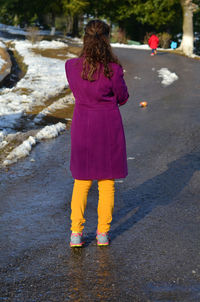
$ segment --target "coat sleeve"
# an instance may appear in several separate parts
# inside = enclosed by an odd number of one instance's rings
[[[124,78],[123,70],[121,66],[119,64],[113,76],[113,90],[115,97],[116,95],[117,102],[120,106],[125,104],[128,101],[129,95],[128,91]]]

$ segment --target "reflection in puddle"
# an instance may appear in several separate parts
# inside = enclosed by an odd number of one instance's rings
[[[80,249],[76,248],[72,249],[69,261],[69,269],[68,273],[69,279],[69,292],[68,297],[73,301],[86,301],[86,299],[93,301],[106,301],[118,296],[116,286],[117,276],[113,273],[116,272],[113,256],[111,253],[110,247],[96,247],[92,248],[90,245],[90,249],[89,253],[86,249]]]

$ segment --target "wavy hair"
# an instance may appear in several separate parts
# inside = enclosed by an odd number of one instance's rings
[[[117,58],[113,53],[109,41],[110,27],[104,22],[100,20],[93,20],[89,21],[85,28],[84,40],[83,47],[81,52],[80,57],[83,57],[83,69],[81,75],[82,78],[91,81],[95,81],[98,77],[98,72],[100,71],[100,67],[103,66],[103,72],[106,78],[111,78],[113,74],[112,68],[109,63],[113,62],[120,65],[120,64]]]

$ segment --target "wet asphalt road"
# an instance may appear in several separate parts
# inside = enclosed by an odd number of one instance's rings
[[[200,301],[200,161],[200,61],[161,52],[154,58],[149,57],[149,52],[124,49],[116,50],[126,71],[126,78],[130,94],[129,103],[121,108],[127,141],[127,150],[129,169],[129,176],[122,182],[116,182],[116,200],[111,235],[111,245],[103,249],[96,246],[95,235],[97,219],[96,209],[97,205],[97,184],[94,183],[89,194],[86,215],[87,222],[85,227],[86,245],[83,249],[69,249],[70,225],[70,201],[73,183],[69,169],[70,136],[68,131],[54,140],[39,144],[34,148],[29,157],[12,166],[8,172],[1,170],[0,180],[1,216],[1,292],[0,301],[30,302],[47,301],[125,301],[158,302],[178,301],[183,302]],[[179,76],[179,80],[167,87],[163,87],[156,71],[164,66]],[[147,101],[150,105],[144,109],[139,107],[139,101]]]

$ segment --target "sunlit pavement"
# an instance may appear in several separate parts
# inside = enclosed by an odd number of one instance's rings
[[[127,141],[127,152],[129,168],[129,175],[126,179],[116,182],[116,198],[111,235],[111,246],[102,248],[97,247],[95,237],[97,218],[97,186],[95,182],[89,194],[86,216],[85,238],[86,242],[84,249],[70,249],[69,244],[70,230],[70,200],[73,184],[69,168],[70,136],[68,130],[56,139],[37,145],[32,151],[30,156],[10,167],[8,172],[1,170],[0,180],[1,218],[1,268],[2,272],[1,301],[130,301],[178,301],[183,302],[200,301],[200,205],[199,201],[200,191],[200,86],[199,82],[200,72],[200,61],[161,52],[152,58],[148,51],[137,50],[115,49],[123,64],[130,95],[129,103],[121,108]],[[162,85],[157,71],[164,67],[178,75],[179,79],[167,87]],[[139,106],[140,101],[147,101],[148,105],[145,109]]]

